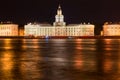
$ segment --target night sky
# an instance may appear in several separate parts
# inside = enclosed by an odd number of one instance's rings
[[[94,24],[102,24],[107,21],[116,22],[120,21],[120,0],[1,0],[0,5],[0,21],[11,21],[18,24],[23,25],[29,22],[41,22],[39,23],[46,22],[50,23],[54,22],[54,18],[59,4],[60,3],[62,8],[65,19],[65,22],[67,22],[67,24],[81,23],[84,22],[90,22]]]

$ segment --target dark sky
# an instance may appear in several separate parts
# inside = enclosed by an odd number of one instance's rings
[[[120,21],[120,0],[1,0],[0,5],[0,21],[11,21],[15,23],[21,24],[25,24],[29,22],[45,22],[52,23],[54,21],[54,17],[56,13],[57,7],[58,9],[58,5],[60,2],[63,12],[63,13],[65,17],[65,21],[69,24],[69,23],[73,24],[73,23],[90,22],[96,24],[102,24],[107,21],[111,21],[113,22]]]

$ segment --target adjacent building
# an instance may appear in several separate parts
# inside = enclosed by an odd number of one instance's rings
[[[120,36],[120,23],[110,23],[112,24],[105,23],[103,26],[103,35],[106,36]]]
[[[18,35],[20,36],[24,36],[24,27],[19,27],[19,30]]]
[[[54,21],[53,26],[49,24],[42,24],[34,23],[30,23],[24,26],[24,32],[25,34],[23,35],[28,36],[44,36],[42,37],[49,36],[94,36],[94,30],[95,26],[92,24],[71,24],[66,26],[66,22],[64,22],[64,15],[62,14],[62,10],[60,6],[60,4],[57,11],[57,15],[55,17],[55,23]]]
[[[0,24],[0,36],[18,36],[18,25],[17,24],[5,23],[7,24],[4,23],[2,24]]]
[[[54,28],[53,30],[54,27],[49,24],[42,24],[34,23],[30,23],[24,26],[24,30],[25,36],[49,36],[53,35],[54,31],[53,32]]]

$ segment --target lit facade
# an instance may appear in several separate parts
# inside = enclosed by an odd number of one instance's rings
[[[91,24],[77,24],[75,25],[69,25],[67,26],[67,30],[66,33],[67,31],[67,36],[94,36],[94,28],[95,26]]]
[[[103,35],[106,36],[120,36],[120,24],[104,24],[103,27]]]
[[[24,26],[25,33],[24,31],[26,37],[27,36],[54,36],[54,31],[55,33],[54,27],[50,26],[52,25],[46,24],[32,24],[30,23]]]
[[[0,36],[18,36],[18,25],[16,24],[0,24]]]
[[[92,25],[88,24],[90,25],[86,24],[80,24],[73,26],[75,25],[64,26],[66,27],[61,27],[47,26],[43,26],[40,24],[28,24],[26,25],[25,26],[25,36],[94,36],[94,25],[90,24]]]
[[[25,32],[24,31],[25,35],[26,36],[94,36],[94,28],[95,26],[91,24],[77,24],[67,25],[66,27],[66,23],[64,21],[64,17],[62,13],[61,7],[59,6],[57,11],[57,15],[55,17],[55,23],[54,21],[53,26],[49,24],[32,24],[30,23],[24,26]]]
[[[24,27],[19,27],[19,36],[24,36]]]
[[[60,27],[66,26],[66,23],[64,21],[64,14],[63,16],[62,11],[60,5],[59,6],[57,11],[57,15],[55,17],[55,23],[54,21],[53,26],[57,27],[58,26],[62,26]]]

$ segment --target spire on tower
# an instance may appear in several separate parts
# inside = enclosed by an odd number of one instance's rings
[[[62,10],[60,4],[59,5],[57,11],[57,15],[55,17],[55,22],[52,24],[55,26],[65,26],[66,24],[64,21],[64,15],[62,14]]]
[[[62,12],[60,4],[59,4],[57,12],[58,15],[62,15]]]
[[[61,9],[61,7],[59,3],[58,9]]]

